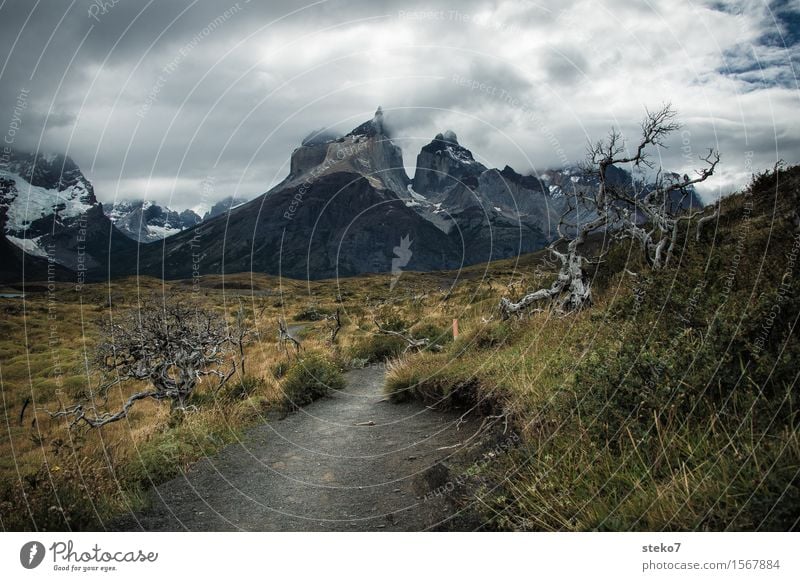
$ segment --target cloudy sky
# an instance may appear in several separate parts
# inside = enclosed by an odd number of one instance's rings
[[[180,208],[196,206],[227,195],[254,198],[286,175],[290,153],[308,133],[326,126],[345,132],[369,117],[380,104],[411,175],[418,149],[447,127],[487,166],[510,165],[522,173],[581,161],[587,140],[601,138],[613,124],[632,137],[645,108],[671,101],[685,126],[664,153],[664,166],[681,173],[697,167],[696,156],[713,146],[723,154],[720,172],[702,193],[709,198],[742,185],[754,170],[772,166],[777,159],[800,163],[800,0],[686,1],[681,0],[429,1],[321,0],[317,2],[197,0],[7,0],[0,2],[0,131],[20,149],[68,152],[93,181],[100,201],[145,197]]]

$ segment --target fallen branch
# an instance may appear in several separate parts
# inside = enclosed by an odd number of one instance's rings
[[[424,349],[428,349],[432,351],[441,351],[441,346],[431,343],[429,339],[424,337],[420,339],[414,339],[407,331],[401,332],[389,330],[382,327],[376,319],[374,322],[380,334],[397,337],[401,339],[407,343],[404,353],[408,352],[410,350],[420,351]]]

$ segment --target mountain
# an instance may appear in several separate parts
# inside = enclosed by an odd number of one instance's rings
[[[232,196],[228,196],[214,203],[209,210],[204,213],[201,220],[207,220],[214,217],[225,214],[234,208],[248,201],[242,198],[237,198]]]
[[[482,164],[474,159],[472,152],[460,145],[454,132],[448,129],[443,133],[437,134],[431,142],[423,147],[417,157],[416,169],[413,185],[414,191],[424,196],[433,202],[441,202],[446,198],[448,193],[461,187],[473,188],[478,186],[478,178],[487,168]]]
[[[4,236],[0,236],[0,283],[20,283],[24,281],[76,281],[76,276],[74,272],[54,262],[49,261],[46,257],[38,256],[26,253],[18,246],[14,244]]]
[[[475,159],[471,151],[460,144],[454,131],[448,130],[438,135],[419,152],[412,190],[421,213],[436,216],[441,225],[464,246],[467,263],[472,263],[479,254],[486,260],[508,257],[540,249],[556,236],[555,228],[564,205],[563,201],[553,199],[540,181],[533,177],[520,175],[507,165],[503,170],[489,169]],[[491,248],[489,255],[480,248]]]
[[[599,179],[597,175],[576,166],[567,166],[557,170],[550,169],[542,173],[539,177],[553,197],[568,196],[581,192],[596,190],[599,185]],[[622,168],[614,166],[608,166],[607,177],[611,184],[634,191],[639,197],[652,190],[653,184],[641,178],[636,178],[629,172]],[[684,209],[704,207],[694,187],[688,187],[688,194],[685,199],[681,199],[681,194],[674,192],[671,196],[671,203]],[[673,172],[665,172],[664,181],[679,181],[682,176]]]
[[[93,279],[141,273],[170,279],[249,271],[312,279],[389,272],[395,277],[403,270],[444,270],[514,256],[543,248],[557,237],[556,227],[576,193],[597,188],[597,177],[572,166],[526,176],[509,167],[489,168],[479,162],[450,129],[439,134],[419,152],[413,181],[406,173],[401,149],[392,141],[379,106],[373,117],[343,136],[322,129],[305,138],[291,154],[289,173],[281,183],[248,203],[230,197],[220,201],[201,218],[192,211],[179,212],[144,202],[119,203],[109,208],[107,217],[96,199],[91,185],[70,158],[18,156],[4,175],[0,203],[5,234],[16,248],[75,270],[84,268]],[[609,177],[616,185],[632,188],[639,196],[653,187],[620,168],[610,168]],[[571,221],[588,219],[592,213],[572,210]],[[700,203],[692,193],[683,205]]]
[[[110,254],[128,254],[135,251],[135,243],[120,233],[103,212],[102,206],[96,199],[92,185],[72,159],[62,155],[35,154],[12,151],[5,157],[0,173],[0,220],[4,239],[26,254],[15,258],[9,246],[4,243],[0,249],[4,263],[31,256],[48,261],[75,272],[75,280],[81,280],[87,272],[101,273],[106,268]],[[9,270],[6,280],[18,276]]]
[[[245,203],[245,199],[228,196],[216,202],[201,216],[192,209],[186,209],[180,212],[157,204],[153,202],[141,200],[124,200],[105,206],[105,213],[118,229],[129,238],[141,243],[148,243],[158,241],[192,227],[203,221],[228,213],[232,209]]]
[[[145,243],[159,240],[196,225],[203,219],[196,213],[189,209],[179,212],[152,202],[140,200],[135,201],[121,201],[104,206],[105,213],[114,225],[125,235],[138,242]]]
[[[458,267],[463,261],[461,249],[450,236],[407,205],[412,200],[408,188],[411,182],[404,170],[401,150],[392,141],[383,123],[383,113],[379,108],[373,117],[344,136],[307,141],[292,152],[289,174],[279,185],[250,202],[232,209],[229,214],[210,219],[189,230],[165,239],[162,244],[141,247],[138,263],[131,258],[115,261],[116,274],[139,272],[177,278],[206,274],[252,270],[302,278],[321,278],[352,275],[365,272],[389,272],[396,257],[395,250],[406,236],[410,243],[403,268],[410,270],[431,270]]]
[[[162,244],[142,246],[136,259],[121,257],[114,261],[115,274],[145,273],[170,278],[249,271],[312,279],[396,271],[446,269],[514,256],[541,249],[557,237],[556,228],[574,189],[596,187],[596,178],[575,168],[548,171],[539,176],[520,174],[510,167],[486,168],[450,129],[439,134],[419,152],[413,181],[405,172],[401,149],[392,141],[379,107],[374,116],[342,137],[322,129],[305,138],[291,155],[289,174],[279,185],[253,200],[164,240]],[[609,175],[620,183],[635,183],[628,172],[614,168]]]

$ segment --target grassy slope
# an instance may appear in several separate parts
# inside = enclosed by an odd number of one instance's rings
[[[410,357],[394,367],[387,384],[394,398],[419,397],[432,401],[480,404],[506,414],[523,436],[523,447],[481,467],[482,505],[489,527],[535,530],[783,530],[797,528],[800,512],[797,365],[800,353],[794,332],[800,307],[796,284],[800,246],[797,215],[800,167],[758,178],[748,191],[725,201],[718,228],[708,227],[697,245],[692,230],[676,267],[654,274],[640,267],[638,251],[622,244],[614,249],[596,275],[596,306],[584,312],[561,318],[546,310],[518,322],[466,321],[467,332],[443,353]],[[641,273],[636,278],[624,272],[624,267]]]

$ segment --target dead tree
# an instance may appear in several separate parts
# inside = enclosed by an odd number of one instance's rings
[[[642,125],[642,135],[633,154],[628,154],[624,139],[618,131],[612,130],[607,138],[588,147],[586,172],[597,176],[599,184],[595,191],[575,191],[558,227],[559,238],[547,248],[559,265],[556,279],[550,286],[527,294],[515,303],[506,297],[500,300],[500,309],[504,318],[521,312],[538,301],[551,301],[561,313],[579,310],[590,305],[592,298],[587,268],[594,261],[585,255],[583,247],[590,235],[596,232],[604,232],[615,238],[632,238],[639,242],[651,267],[657,269],[668,266],[677,242],[680,224],[704,214],[703,210],[683,212],[682,208],[694,185],[710,178],[719,162],[719,154],[712,150],[701,160],[707,165],[692,178],[686,175],[678,179],[665,179],[661,170],[657,172],[655,182],[643,193],[614,184],[607,178],[610,166],[631,164],[635,167],[654,168],[647,149],[663,147],[666,136],[678,129],[674,112],[669,104],[654,112],[648,111]],[[715,213],[702,217],[698,222],[697,239],[703,225],[716,217]],[[574,216],[574,223],[568,223],[569,216]]]
[[[244,376],[246,372],[246,360],[245,347],[251,340],[254,330],[248,325],[246,313],[244,306],[240,298],[239,300],[239,306],[234,316],[234,321],[230,328],[230,334],[231,342],[238,352],[239,358],[241,376]]]
[[[279,341],[288,357],[288,352],[287,343],[292,343],[295,349],[295,353],[298,354],[301,348],[300,342],[290,334],[283,318],[278,320],[279,337]]]
[[[329,332],[330,334],[329,338],[329,342],[331,345],[335,344],[338,334],[342,327],[340,316],[340,310],[341,309],[337,308],[334,314],[328,315],[325,317],[328,322],[329,320]]]
[[[102,339],[96,349],[96,364],[103,377],[101,385],[90,394],[88,400],[50,413],[51,417],[72,417],[71,428],[82,423],[94,428],[126,418],[131,408],[140,400],[169,401],[173,410],[187,411],[191,406],[186,405],[202,377],[211,376],[216,378],[215,391],[219,390],[236,371],[235,361],[231,356],[231,338],[224,317],[210,310],[175,300],[160,301],[156,298],[102,325]],[[120,409],[114,412],[104,411],[110,388],[132,381],[146,384],[149,388],[138,391],[127,397]]]
[[[710,149],[706,156],[699,159],[706,165],[691,176],[685,173],[682,177],[666,176],[660,167],[657,171],[654,182],[641,193],[632,188],[610,183],[607,173],[610,166],[629,165],[654,169],[648,148],[664,148],[664,138],[681,127],[675,120],[675,112],[669,104],[654,112],[648,111],[641,127],[641,137],[633,154],[626,154],[626,144],[620,133],[613,129],[606,139],[597,143],[589,148],[588,159],[590,166],[599,178],[599,193],[609,214],[611,229],[616,238],[631,238],[638,242],[650,267],[657,270],[668,266],[676,246],[681,223],[687,223],[706,213],[698,222],[697,239],[703,225],[716,217],[716,207],[710,215],[702,209],[684,209],[684,204],[690,197],[695,184],[703,182],[712,176],[720,159],[718,152]]]
[[[584,253],[583,247],[590,234],[607,226],[609,215],[606,206],[607,202],[601,187],[597,192],[576,192],[574,198],[570,198],[568,204],[561,217],[557,230],[559,237],[547,247],[559,268],[556,279],[550,286],[525,295],[515,303],[507,297],[501,298],[500,309],[503,318],[520,313],[538,301],[549,301],[561,312],[568,312],[580,310],[590,305],[592,301],[591,286],[587,269],[592,262]]]

